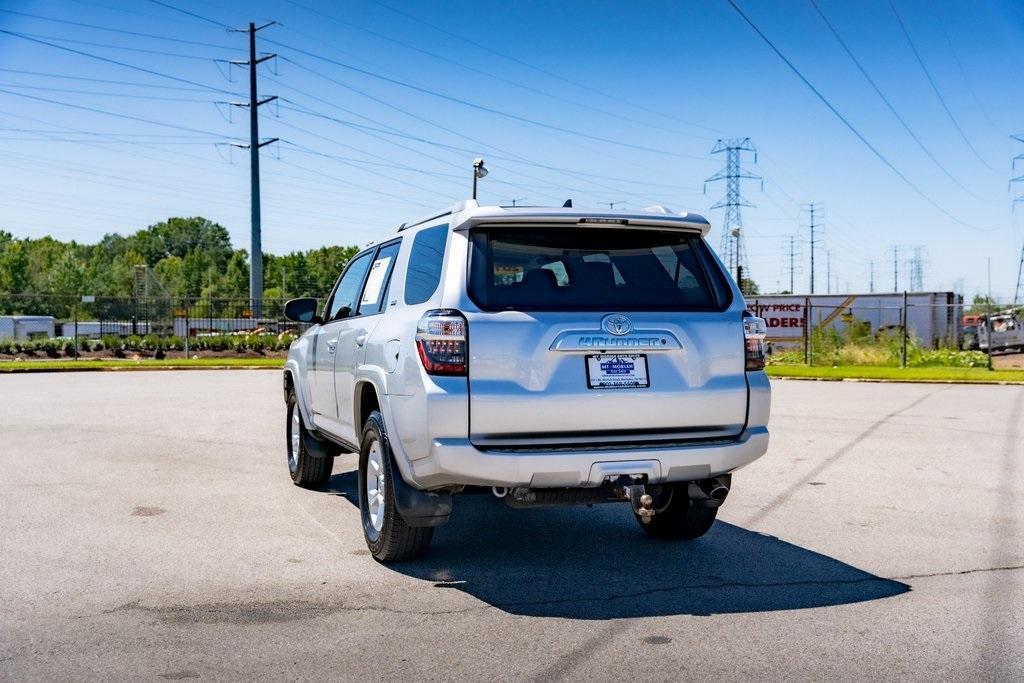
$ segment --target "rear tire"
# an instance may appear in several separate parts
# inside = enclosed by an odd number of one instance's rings
[[[333,457],[314,458],[306,449],[305,439],[310,438],[304,424],[295,394],[290,392],[287,403],[286,436],[287,460],[292,481],[299,486],[312,489],[321,489],[325,487],[332,473],[333,465]]]
[[[690,499],[688,492],[688,483],[662,485],[660,491],[653,493],[655,515],[648,523],[644,523],[638,514],[633,513],[641,527],[649,537],[665,540],[690,540],[702,536],[709,531],[717,516],[718,507],[707,507]]]
[[[395,504],[394,477],[401,476],[394,466],[381,412],[373,411],[368,417],[364,427],[361,443],[359,465],[359,507],[364,535],[368,548],[375,559],[383,563],[393,562],[415,558],[424,554],[432,539],[433,527],[411,527],[405,522]]]
[[[372,555],[378,562],[395,562],[412,559],[424,554],[434,536],[433,526],[410,526],[402,517],[394,503],[394,477],[401,476],[395,469],[391,455],[391,450],[384,427],[384,420],[379,411],[374,411],[367,420],[367,424],[362,430],[362,440],[359,446],[359,517],[362,522],[362,534]]]

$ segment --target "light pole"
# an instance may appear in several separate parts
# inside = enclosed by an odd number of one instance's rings
[[[476,200],[477,196],[477,180],[486,177],[489,171],[486,167],[482,158],[476,158],[473,163],[473,176],[472,199]]]

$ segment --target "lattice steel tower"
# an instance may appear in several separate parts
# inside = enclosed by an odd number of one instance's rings
[[[1022,244],[1016,284],[1014,294],[1014,305],[1016,305],[1024,293],[1024,244]],[[1024,195],[1012,198],[1011,205],[1011,210],[1015,210],[1018,203],[1024,202]],[[1024,182],[1024,175],[1019,175],[1010,179],[1009,186],[1012,190],[1014,183],[1020,182]],[[1012,159],[1012,168],[1015,172],[1017,162],[1024,160],[1024,154],[1019,154]],[[1011,135],[1011,138],[1020,142],[1024,142],[1024,135]]]
[[[726,180],[726,195],[712,206],[711,209],[725,208],[722,226],[722,234],[719,254],[725,264],[736,275],[741,267],[746,271],[748,264],[742,230],[741,207],[752,207],[756,206],[744,199],[741,193],[741,179],[756,180],[763,181],[762,177],[742,170],[741,165],[741,153],[745,151],[754,154],[754,163],[757,162],[757,151],[749,138],[719,139],[711,150],[712,154],[726,152],[726,168],[705,180],[705,193],[709,183],[721,180]]]

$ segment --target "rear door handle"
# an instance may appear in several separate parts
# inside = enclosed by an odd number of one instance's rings
[[[355,342],[357,346],[361,347],[365,345],[368,335],[366,334],[362,334],[355,337]]]
[[[338,342],[337,338],[327,341],[327,349],[329,354],[335,354]]]

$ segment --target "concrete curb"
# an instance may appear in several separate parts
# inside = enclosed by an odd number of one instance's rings
[[[19,374],[76,372],[133,372],[156,371],[191,371],[214,370],[280,370],[284,367],[282,362],[282,366],[262,365],[214,365],[192,366],[136,366],[128,365],[121,367],[91,367],[85,366],[81,367],[49,368],[40,367],[8,368],[0,366],[0,376]]]
[[[1020,386],[1024,384],[1024,380],[1017,381],[1001,380],[946,379],[900,379],[866,378],[818,377],[784,376],[777,376],[769,375],[769,380],[783,380],[833,382],[891,383],[928,384],[966,384]]]

